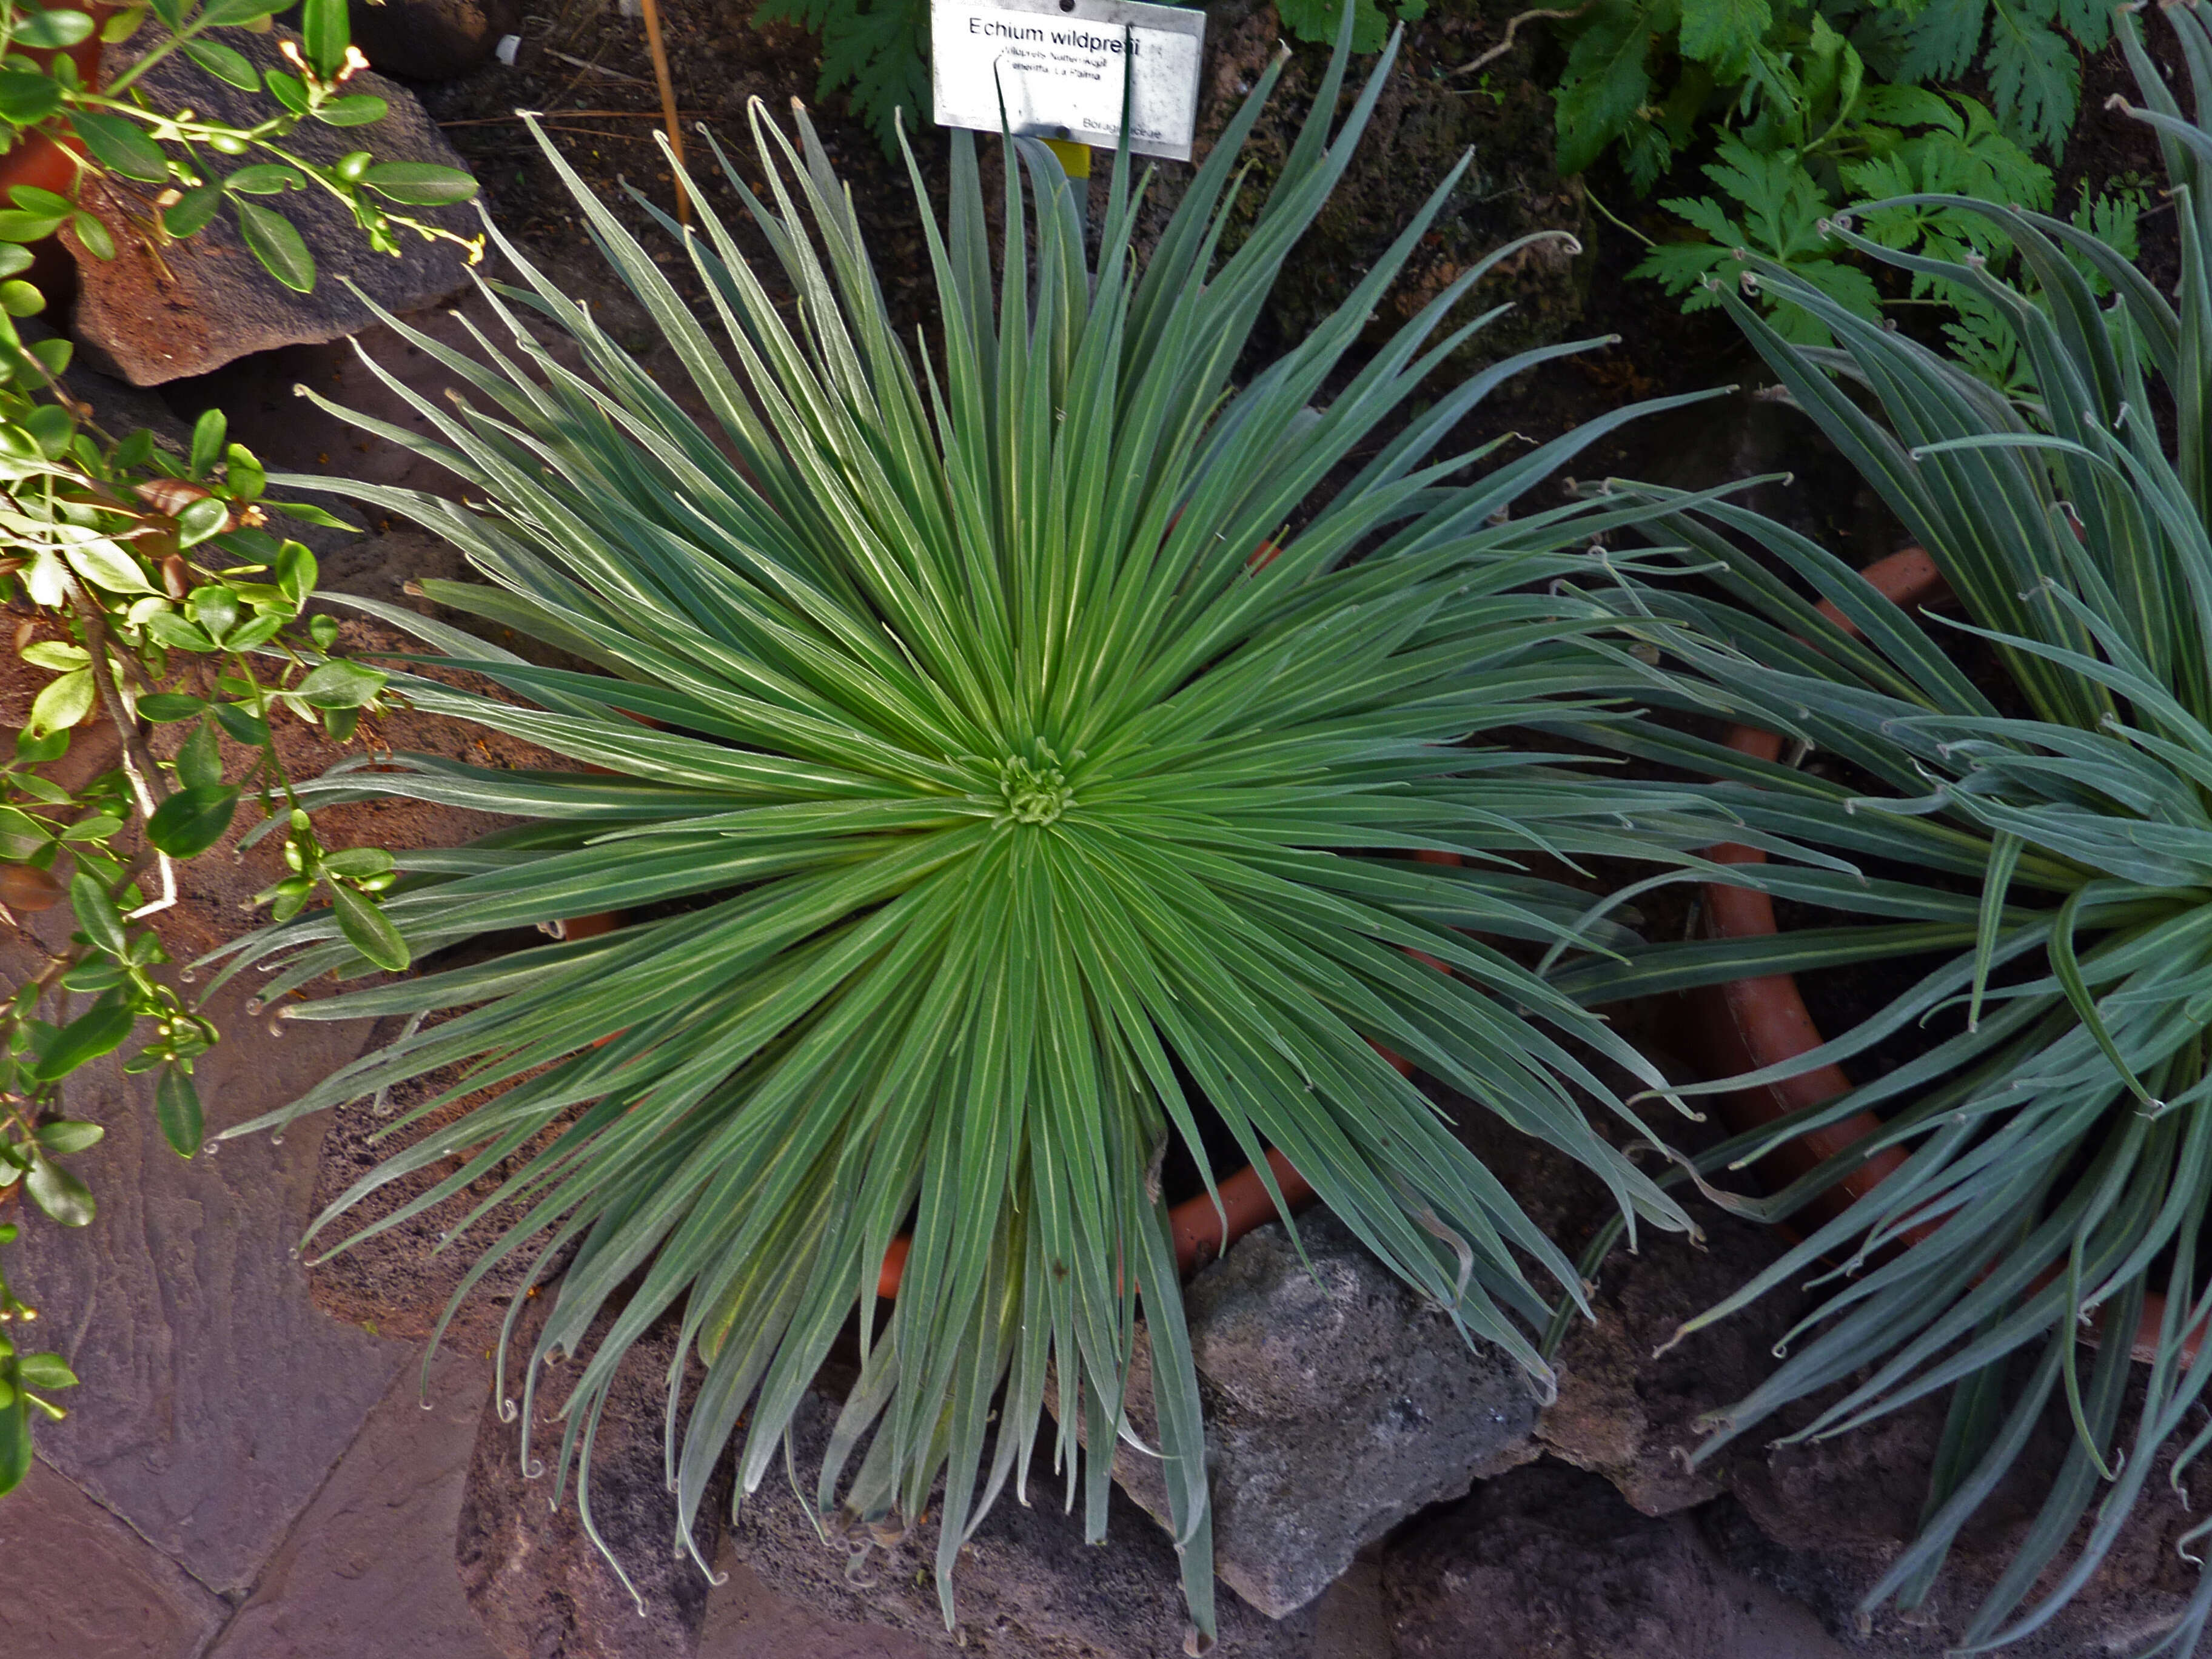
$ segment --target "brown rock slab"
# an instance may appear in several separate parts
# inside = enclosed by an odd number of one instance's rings
[[[584,1344],[579,1361],[541,1373],[529,1450],[534,1473],[525,1476],[519,1424],[506,1419],[501,1400],[487,1397],[482,1407],[453,1547],[461,1582],[493,1650],[511,1659],[688,1659],[698,1652],[710,1583],[696,1562],[677,1549],[677,1503],[664,1474],[663,1425],[674,1329],[647,1335],[624,1359],[600,1420],[592,1458],[589,1492],[592,1522],[633,1589],[582,1526],[573,1467],[558,1508],[552,1507],[566,1379],[575,1376],[608,1322],[604,1317]],[[700,1553],[712,1561],[729,1498],[726,1475],[707,1492],[700,1515]],[[520,1365],[541,1324],[534,1311],[519,1328],[507,1379],[512,1399],[521,1398]]]
[[[1547,1460],[1486,1483],[1466,1503],[1420,1528],[1384,1559],[1382,1580],[1398,1659],[1840,1659],[1851,1651],[1828,1636],[1808,1611],[1722,1564],[1686,1518],[1649,1518],[1631,1509],[1605,1480]]]
[[[948,1632],[933,1585],[937,1528],[933,1521],[910,1528],[900,1544],[858,1563],[817,1535],[810,1509],[775,1475],[747,1498],[730,1534],[723,1565],[749,1569],[770,1601],[762,1620],[788,1619],[779,1601],[846,1626],[887,1629],[933,1654],[956,1650],[988,1659],[1169,1659],[1183,1653],[1188,1620],[1181,1598],[1178,1563],[1171,1543],[1118,1488],[1114,1492],[1105,1540],[1095,1547],[1084,1543],[1081,1517],[1063,1511],[1061,1479],[1049,1474],[1049,1448],[1041,1448],[1026,1508],[1007,1492],[962,1549],[953,1580],[958,1624]],[[1255,1612],[1222,1586],[1217,1591],[1220,1659],[1312,1659],[1316,1624],[1311,1608],[1274,1621]],[[805,1481],[818,1467],[837,1407],[817,1395],[804,1402],[793,1424],[794,1464]],[[910,1649],[885,1643],[883,1659],[906,1659]],[[846,1659],[833,1645],[821,1659]],[[860,1646],[852,1659],[878,1650]]]
[[[1538,1412],[1533,1389],[1516,1364],[1487,1345],[1469,1346],[1444,1316],[1429,1309],[1331,1215],[1317,1209],[1299,1221],[1307,1262],[1279,1224],[1257,1228],[1186,1286],[1186,1317],[1205,1403],[1217,1571],[1259,1611],[1279,1619],[1318,1597],[1366,1546],[1426,1505],[1464,1495],[1474,1480],[1534,1455],[1528,1437]],[[1157,1460],[1121,1443],[1114,1449],[1115,1480],[1164,1527],[1170,1514]],[[1150,1347],[1140,1345],[1133,1377],[1131,1413],[1152,1443]]]
[[[453,1543],[481,1406],[491,1389],[491,1366],[482,1350],[448,1346],[434,1361],[425,1408],[418,1364],[405,1364],[293,1532],[262,1571],[255,1589],[213,1648],[209,1659],[393,1659],[397,1656],[423,1656],[425,1659],[496,1659],[453,1569]]]
[[[0,1556],[8,1578],[6,1608],[0,1619],[0,1647],[13,1659],[197,1659],[228,1614],[225,1604],[70,1481],[42,1462],[35,1462],[23,1484],[0,1503]]]
[[[155,1125],[150,1077],[125,1078],[114,1056],[86,1068],[64,1087],[64,1110],[106,1126],[106,1140],[75,1166],[94,1188],[100,1213],[84,1230],[30,1224],[11,1254],[10,1277],[51,1322],[52,1340],[82,1378],[68,1420],[40,1429],[40,1455],[216,1593],[243,1592],[314,1495],[404,1361],[404,1349],[331,1322],[312,1305],[295,1248],[306,1224],[321,1123],[305,1121],[283,1137],[250,1137],[186,1163],[168,1149]],[[282,1042],[265,1038],[234,991],[219,997],[212,1012],[228,1038],[199,1063],[198,1082],[213,1130],[297,1095],[359,1050],[360,1028],[297,1027]]]
[[[776,1593],[747,1565],[732,1558],[726,1546],[717,1570],[723,1581],[711,1592],[699,1659],[933,1659],[938,1649],[888,1628],[828,1619]]]
[[[131,227],[155,213],[153,189],[112,177],[87,193],[87,204],[106,222],[120,252],[112,262],[94,258],[65,234],[78,265],[79,291],[72,331],[91,366],[143,387],[198,374],[245,356],[292,343],[333,340],[369,324],[374,316],[341,279],[349,278],[386,309],[404,313],[452,295],[465,284],[467,254],[454,244],[402,231],[404,253],[397,258],[372,250],[343,203],[324,191],[308,190],[258,199],[292,221],[314,256],[319,276],[313,293],[302,295],[275,281],[246,250],[235,218],[222,212],[199,235],[155,252]],[[359,148],[373,150],[380,161],[410,161],[459,167],[463,162],[406,88],[371,72],[354,76],[348,89],[386,99],[391,111],[382,121],[365,127],[333,128],[307,121],[283,142],[306,160],[326,164]],[[179,54],[161,61],[137,84],[159,107],[191,106],[209,117],[250,127],[267,116],[267,100],[217,81]],[[262,69],[284,67],[277,45],[289,33],[240,33],[229,42]],[[478,228],[473,208],[394,210],[467,236]],[[126,48],[109,48],[111,74],[132,61]]]

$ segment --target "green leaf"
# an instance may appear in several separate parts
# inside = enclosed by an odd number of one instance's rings
[[[212,219],[223,199],[222,184],[218,180],[211,180],[184,191],[179,200],[163,210],[162,224],[170,234],[184,240],[199,233]]]
[[[292,224],[277,213],[246,200],[233,201],[247,249],[270,274],[283,285],[300,293],[311,292],[315,282],[315,263],[302,237]]]
[[[304,522],[321,527],[360,533],[361,528],[321,507],[310,503],[264,501],[261,504],[266,508]]]
[[[257,747],[265,745],[270,740],[269,728],[264,720],[242,705],[217,703],[213,711],[222,730],[238,742]]]
[[[31,213],[18,210],[0,210],[0,240],[14,242],[36,242],[55,234],[66,221],[65,217]]]
[[[210,476],[218,459],[222,457],[228,436],[228,418],[221,408],[210,408],[201,414],[194,423],[189,453],[188,466],[191,477],[203,479]]]
[[[192,19],[200,28],[234,26],[250,26],[288,8],[289,0],[209,0]]]
[[[281,164],[262,163],[239,167],[222,180],[222,189],[234,194],[270,195],[306,187],[306,177],[295,168]]]
[[[183,49],[191,60],[216,78],[251,94],[261,90],[259,74],[249,60],[234,49],[210,40],[187,40]]]
[[[58,1081],[94,1060],[115,1049],[129,1038],[137,1021],[131,1006],[112,993],[103,995],[89,1012],[61,1027],[52,1039],[43,1046],[36,1060],[35,1075],[45,1081]]]
[[[88,1225],[94,1218],[97,1207],[88,1188],[71,1172],[34,1152],[31,1170],[24,1178],[24,1188],[29,1197],[49,1218],[64,1226],[78,1227]],[[54,1075],[61,1075],[72,1067],[64,1067]]]
[[[401,972],[410,965],[412,956],[404,939],[374,902],[346,886],[335,885],[331,888],[332,908],[345,939],[364,957],[386,972]]]
[[[275,562],[275,573],[279,588],[296,608],[313,592],[319,578],[319,563],[311,550],[298,541],[287,541],[281,544]],[[327,651],[329,642],[318,637],[318,646]]]
[[[354,127],[381,122],[390,111],[386,100],[372,94],[356,94],[332,99],[316,106],[311,112],[315,118],[325,125],[336,127]]]
[[[213,727],[203,721],[180,747],[176,760],[177,775],[182,786],[188,789],[214,789],[222,785],[222,765],[219,742]],[[203,711],[210,705],[201,704]]]
[[[1774,19],[1768,0],[1682,0],[1680,49],[1685,56],[1723,67],[1744,64],[1753,50],[1760,45]]]
[[[0,283],[0,308],[10,316],[20,317],[35,314],[44,309],[46,301],[43,294],[33,283],[17,280]]]
[[[58,1120],[40,1125],[36,1133],[38,1143],[46,1153],[54,1156],[66,1156],[87,1151],[104,1138],[105,1131],[100,1124],[82,1121]]]
[[[240,791],[235,787],[185,787],[162,802],[148,822],[147,835],[153,845],[173,858],[191,859],[206,851],[219,842],[232,821]]]
[[[204,713],[208,706],[204,700],[191,694],[173,692],[157,692],[141,696],[136,705],[141,715],[155,723],[167,723],[193,718]]]
[[[264,82],[269,94],[292,115],[304,117],[308,113],[310,104],[309,94],[304,83],[298,76],[279,70],[270,69],[263,71]]]
[[[323,866],[329,873],[354,880],[382,874],[393,870],[395,862],[391,853],[377,848],[359,848],[342,850],[330,854],[323,860]]]
[[[33,1462],[33,1450],[27,1419],[27,1403],[19,1390],[12,1400],[0,1406],[0,1497],[4,1497],[27,1476]]]
[[[70,125],[94,158],[121,176],[144,182],[161,183],[169,176],[169,161],[161,148],[137,123],[123,116],[80,110],[72,113]]]
[[[70,890],[72,906],[78,925],[95,948],[118,958],[125,956],[128,945],[121,917],[101,883],[81,870],[72,878]]]
[[[50,1390],[62,1389],[78,1385],[79,1380],[59,1354],[52,1352],[21,1355],[16,1361],[17,1373],[22,1383],[32,1388]]]
[[[40,821],[12,805],[0,805],[0,859],[13,862],[26,860],[51,843],[51,835]]]
[[[1646,65],[1650,32],[1643,7],[1633,0],[1601,0],[1574,40],[1565,70],[1555,92],[1558,167],[1563,177],[1583,172],[1622,133],[1650,97],[1651,82]]]
[[[326,662],[313,669],[295,690],[296,695],[312,706],[322,708],[360,708],[374,701],[389,681],[386,673],[343,659]]]
[[[18,69],[0,70],[0,119],[19,126],[33,126],[59,112],[64,103],[60,88],[50,76]]]
[[[32,268],[34,259],[29,250],[18,244],[0,244],[0,276],[14,276]]]
[[[307,60],[325,80],[335,76],[344,64],[349,37],[347,0],[303,0],[300,27]]]
[[[1991,97],[1999,121],[2023,143],[2042,143],[2056,155],[2062,154],[2077,106],[2081,74],[2079,61],[2069,43],[2029,9],[2038,0],[1990,0],[1990,46],[1984,62],[1989,72]]]
[[[89,653],[82,647],[58,641],[35,641],[18,653],[22,660],[37,666],[64,672],[88,667],[91,660]]]
[[[215,642],[200,629],[173,611],[155,611],[145,617],[144,625],[149,635],[169,648],[204,653],[216,649]]]
[[[189,503],[177,516],[178,544],[181,550],[198,545],[222,532],[229,520],[229,506],[226,501],[216,496],[204,496]]]
[[[40,50],[60,49],[77,46],[90,38],[95,27],[92,16],[82,10],[39,9],[28,0],[22,0],[14,21],[13,39],[15,46]]]
[[[265,473],[257,457],[242,445],[230,444],[226,450],[225,475],[228,493],[236,500],[250,502],[258,500],[265,488]],[[287,548],[300,547],[299,543],[284,544]],[[312,587],[312,575],[307,585]],[[295,605],[299,596],[294,595]]]
[[[362,177],[361,184],[394,202],[411,205],[445,205],[471,201],[478,192],[477,180],[463,170],[423,162],[384,162],[370,165]]]
[[[89,670],[62,675],[42,688],[33,701],[26,730],[40,736],[79,725],[92,713],[96,694]]]
[[[179,1065],[164,1065],[155,1082],[156,1120],[167,1142],[179,1156],[189,1158],[197,1153],[204,1137],[204,1118],[201,1103],[192,1079]]]
[[[118,251],[112,234],[102,221],[90,212],[80,211],[71,215],[70,223],[85,250],[95,258],[104,262],[112,261],[117,257]]]

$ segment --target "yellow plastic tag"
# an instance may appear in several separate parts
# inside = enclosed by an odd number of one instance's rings
[[[1087,179],[1091,175],[1091,150],[1090,145],[1048,138],[1043,141],[1060,160],[1066,176],[1072,179]]]

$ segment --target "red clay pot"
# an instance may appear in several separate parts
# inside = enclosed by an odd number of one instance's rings
[[[1796,1058],[1824,1042],[1792,975],[1780,975],[1734,981],[1692,994],[1711,1062],[1723,1074],[1756,1070]],[[1851,1085],[1841,1068],[1832,1065],[1780,1082],[1721,1096],[1721,1111],[1730,1129],[1744,1133],[1845,1093]],[[1792,1139],[1754,1167],[1771,1186],[1784,1186],[1882,1127],[1878,1116],[1863,1112]],[[1869,565],[1861,574],[1893,603],[1907,608],[1948,595],[1944,579],[1928,553],[1915,545]],[[1705,914],[1715,935],[1733,939],[1771,934],[1778,930],[1770,896],[1746,889],[1711,883],[1703,889]],[[1893,1146],[1877,1154],[1807,1207],[1825,1221],[1843,1212],[1906,1161],[1905,1151]],[[2155,1356],[2166,1300],[2162,1293],[2148,1295],[2132,1350],[2134,1358],[2149,1364]],[[1739,725],[1725,738],[1729,747],[1764,760],[1779,759],[1783,740],[1773,732]],[[1763,863],[1764,852],[1731,842],[1711,848],[1710,857],[1724,863]],[[1819,609],[1841,627],[1852,626],[1825,601]],[[2185,1357],[2194,1358],[2202,1334],[2185,1346]]]

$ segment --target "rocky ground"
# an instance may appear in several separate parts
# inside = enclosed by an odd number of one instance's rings
[[[162,1147],[139,1081],[95,1067],[73,1110],[106,1123],[99,1224],[82,1236],[37,1231],[22,1274],[86,1382],[24,1490],[0,1506],[8,1659],[914,1659],[952,1649],[1015,1659],[1147,1659],[1182,1650],[1174,1558],[1132,1459],[1106,1546],[1090,1549],[1051,1498],[1001,1507],[965,1549],[961,1624],[945,1631],[927,1580],[929,1530],[866,1560],[829,1551],[790,1492],[765,1488],[715,1540],[716,1583],[669,1555],[670,1502],[659,1481],[662,1353],[641,1346],[600,1437],[597,1518],[643,1592],[643,1614],[542,1484],[524,1480],[491,1379],[495,1304],[471,1309],[423,1374],[424,1340],[454,1279],[432,1215],[356,1255],[309,1269],[293,1251],[304,1222],[364,1164],[380,1121],[368,1105],[184,1164]],[[1468,1348],[1323,1218],[1306,1228],[1310,1276],[1275,1227],[1252,1235],[1190,1285],[1193,1334],[1213,1425],[1224,1654],[1261,1659],[1815,1659],[1936,1654],[2028,1512],[2003,1505],[1960,1542],[1954,1580],[1923,1614],[1859,1626],[1851,1606],[1914,1526],[1934,1425],[1919,1415],[1818,1449],[1747,1446],[1692,1468],[1696,1416],[1748,1388],[1796,1310],[1781,1300],[1654,1358],[1677,1323],[1772,1256],[1771,1237],[1708,1211],[1704,1248],[1662,1238],[1608,1265],[1592,1322],[1568,1337],[1558,1401],[1541,1406],[1502,1361]],[[1510,4],[1442,3],[1413,32],[1358,167],[1288,276],[1258,349],[1310,328],[1462,149],[1476,150],[1471,179],[1408,273],[1414,301],[1496,241],[1542,228],[1573,235],[1505,268],[1480,298],[1518,307],[1465,366],[1533,343],[1618,333],[1619,343],[1508,386],[1461,437],[1548,436],[1623,400],[1745,374],[1734,337],[1620,277],[1637,250],[1593,213],[1587,185],[1552,176],[1538,36],[1504,61],[1480,95],[1446,72],[1498,38]],[[434,25],[376,46],[379,61],[420,77],[408,138],[429,160],[450,142],[481,176],[494,219],[654,368],[665,368],[642,314],[602,272],[514,109],[543,109],[556,144],[603,190],[626,178],[665,200],[647,60],[636,22],[583,0],[522,16],[507,0],[435,0]],[[237,250],[216,246],[169,282],[136,270],[88,270],[75,317],[88,358],[122,380],[80,381],[109,410],[161,427],[216,404],[270,465],[441,487],[403,447],[370,440],[291,395],[297,383],[417,428],[421,423],[340,339],[368,314],[334,283],[302,304],[259,293]],[[1887,550],[1895,530],[1833,459],[1747,393],[1655,434],[1632,428],[1591,465],[1692,485],[1746,471],[1796,471],[1801,483],[1765,503],[1863,556]],[[816,58],[803,33],[753,29],[729,0],[665,0],[680,103],[737,133],[748,99],[812,95]],[[2117,1653],[2170,1618],[2186,1577],[2170,1545],[2187,1522],[2176,1504],[2151,1501],[2090,1593],[2022,1653]],[[216,1126],[266,1110],[368,1046],[375,1032],[299,1024],[269,1041],[229,992],[217,1014],[229,1036],[203,1082]],[[821,114],[905,319],[926,320],[917,217],[902,179],[833,101]],[[1540,1222],[1576,1246],[1603,1219],[1592,1184],[1464,1109],[1465,1131]],[[453,551],[402,524],[322,545],[330,586],[402,603],[407,580],[460,573]],[[1201,137],[1216,134],[1279,33],[1263,0],[1214,0]],[[272,852],[204,860],[171,927],[180,956],[231,936]],[[452,344],[487,314],[450,261],[377,269],[380,301]],[[418,807],[358,806],[331,836],[395,847],[463,839],[483,822]],[[402,715],[369,740],[526,765],[522,750]],[[435,398],[446,372],[386,327],[369,326],[360,343],[404,384]],[[1661,1007],[1630,1018],[1668,1065],[1680,1016]],[[21,720],[28,684],[3,681],[0,724]],[[800,1462],[829,1420],[820,1401],[800,1419]],[[1273,117],[1256,140],[1263,172],[1286,131]],[[488,56],[510,30],[521,40],[512,67]],[[331,759],[294,731],[298,765]]]

